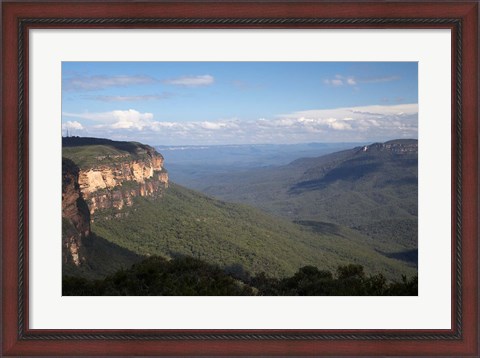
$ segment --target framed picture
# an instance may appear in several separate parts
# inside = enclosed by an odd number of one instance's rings
[[[3,3],[2,135],[2,354],[6,356],[53,355],[313,355],[478,356],[478,1],[425,3],[341,2],[240,2],[54,3],[8,1]]]

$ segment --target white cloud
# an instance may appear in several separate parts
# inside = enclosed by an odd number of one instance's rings
[[[161,100],[166,99],[171,97],[171,94],[167,93],[162,94],[148,95],[133,95],[129,96],[127,95],[123,96],[119,95],[115,96],[107,95],[89,96],[85,96],[85,98],[95,100],[106,102],[136,102],[140,101]]]
[[[94,127],[96,128],[125,129],[134,129],[141,130],[151,126],[153,118],[153,113],[141,113],[132,109],[128,110],[115,110],[110,112],[90,113],[89,112],[77,114],[73,113],[63,113],[64,116],[84,119],[101,122],[103,123]]]
[[[81,123],[80,123],[77,121],[68,121],[64,123],[62,123],[62,129],[67,130],[65,129],[83,130],[84,128]]]
[[[116,120],[111,126],[111,128],[116,129],[121,129],[119,128],[125,129],[134,128],[140,130],[144,128],[149,127],[151,122],[153,118],[153,113],[141,113],[137,111],[131,109],[127,111],[116,110],[112,112],[112,113]]]
[[[336,87],[345,85],[354,86],[361,83],[377,83],[388,82],[398,80],[401,78],[398,76],[388,76],[374,77],[358,78],[354,76],[346,76],[338,74],[333,78],[329,79],[325,79],[323,82],[327,85],[335,86]]]
[[[77,121],[69,121],[62,123],[62,132],[66,135],[77,135],[79,131],[80,132],[84,132],[84,128],[82,124]]]
[[[165,80],[163,82],[167,84],[174,85],[189,87],[206,86],[210,85],[214,83],[214,77],[210,75],[200,75],[198,76],[185,76],[177,78]]]
[[[227,127],[227,123],[217,122],[204,121],[204,122],[199,123],[200,126],[205,129],[212,130],[219,130],[219,129]]]
[[[357,84],[357,83],[356,79],[352,76],[345,76],[337,74],[334,78],[330,79],[325,79],[324,82],[325,84],[330,85],[337,87],[339,86],[348,85],[352,86]]]
[[[176,78],[160,80],[146,75],[124,75],[108,76],[104,75],[86,76],[78,76],[65,78],[63,85],[63,90],[70,91],[90,91],[101,90],[113,87],[125,87],[137,85],[145,85],[159,83],[187,87],[209,86],[215,82],[214,77],[208,74],[203,75],[189,76],[184,76]],[[109,102],[121,102],[167,98],[170,94],[162,94],[158,95],[142,95],[136,96],[134,95],[116,96],[103,95],[87,97],[89,98]]]
[[[352,77],[346,79],[346,83],[349,85],[355,85],[357,84],[356,80]]]
[[[154,144],[206,144],[273,143],[359,141],[378,141],[396,138],[416,138],[418,130],[418,104],[382,105],[301,111],[280,115],[275,117],[241,120],[235,118],[201,121],[157,121],[152,113],[142,113],[134,109],[95,113],[63,113],[63,116],[95,121],[97,125],[89,126],[83,124],[89,135],[102,137],[119,138],[125,137]],[[70,121],[63,124],[73,123]]]
[[[335,86],[342,86],[344,83],[342,79],[325,79],[324,82],[325,84]]]
[[[352,129],[351,125],[340,120],[336,121],[335,121],[330,124],[330,127],[335,130],[352,130]]]
[[[157,81],[153,78],[145,75],[131,76],[126,75],[110,76],[105,76],[100,75],[96,76],[81,76],[66,78],[63,85],[64,89],[69,91],[74,90],[88,91],[93,90],[99,90],[111,87],[124,87],[134,85],[139,85],[150,84]]]

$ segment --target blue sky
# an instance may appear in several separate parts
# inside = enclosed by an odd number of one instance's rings
[[[62,123],[63,135],[68,130],[71,135],[92,136],[123,140],[135,140],[154,145],[277,143],[375,141],[397,138],[416,138],[418,129],[418,78],[416,62],[182,62],[63,62],[62,67]]]

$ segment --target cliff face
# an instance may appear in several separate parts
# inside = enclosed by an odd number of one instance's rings
[[[80,266],[87,261],[86,257],[89,241],[92,237],[90,233],[90,224],[98,214],[108,218],[125,216],[129,213],[121,210],[126,207],[132,206],[135,197],[145,197],[160,198],[168,185],[168,172],[163,168],[164,158],[151,147],[143,144],[131,142],[117,142],[104,139],[71,137],[63,139],[62,178],[62,221],[63,259],[65,264],[72,264]]]
[[[163,167],[163,157],[157,153],[152,152],[143,159],[117,163],[96,165],[87,169],[81,169],[79,175],[79,183],[80,189],[88,204],[92,218],[97,210],[114,208],[119,210],[126,206],[131,206],[133,203],[133,198],[139,196],[144,196],[157,198],[161,196],[163,192],[168,186],[168,174]]]
[[[125,207],[132,206],[134,197],[149,197],[156,198],[161,197],[164,191],[168,186],[168,174],[163,166],[164,160],[163,156],[150,146],[134,142],[123,142],[94,138],[68,137],[63,139],[63,156],[69,158],[79,166],[78,180],[79,188],[87,204],[93,222],[99,210],[110,210],[101,214],[114,217],[118,217],[123,214],[117,212]]]
[[[72,263],[79,267],[85,260],[85,254],[83,244],[84,239],[90,234],[90,214],[87,205],[84,200],[78,184],[79,168],[69,159],[63,158],[62,161],[62,243],[62,255],[64,263]]]

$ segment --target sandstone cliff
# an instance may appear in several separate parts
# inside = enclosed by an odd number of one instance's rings
[[[87,205],[84,200],[78,184],[79,169],[70,159],[62,158],[62,241],[63,246],[62,251],[62,255],[64,263],[72,263],[77,266],[81,265],[85,261],[84,240],[90,233],[90,214]]]
[[[168,172],[163,168],[164,158],[151,147],[143,144],[131,142],[119,142],[103,139],[71,137],[63,139],[62,178],[62,234],[63,248],[62,252],[64,264],[72,264],[76,267],[80,267],[87,262],[88,240],[93,240],[95,235],[90,234],[90,222],[94,221],[96,215],[101,215],[105,218],[121,217],[128,215],[128,211],[121,210],[132,205],[135,197],[143,197],[160,198],[168,185]],[[122,258],[129,256],[122,252]]]
[[[78,183],[83,196],[87,203],[93,221],[98,210],[113,209],[110,213],[115,216],[122,215],[115,212],[133,204],[133,197],[148,197],[157,198],[162,196],[163,192],[168,186],[168,174],[163,166],[164,160],[163,156],[155,151],[152,147],[138,143],[128,142],[119,142],[89,138],[64,138],[64,155],[76,162],[80,168],[78,178]]]
[[[158,154],[152,154],[152,156],[141,161],[134,161],[119,163],[108,165],[100,165],[87,169],[81,169],[79,175],[79,186],[88,204],[92,217],[96,210],[114,208],[119,210],[126,206],[131,206],[133,203],[133,198],[139,196],[157,197],[161,196],[164,189],[168,187],[168,174],[163,167],[163,158]]]

